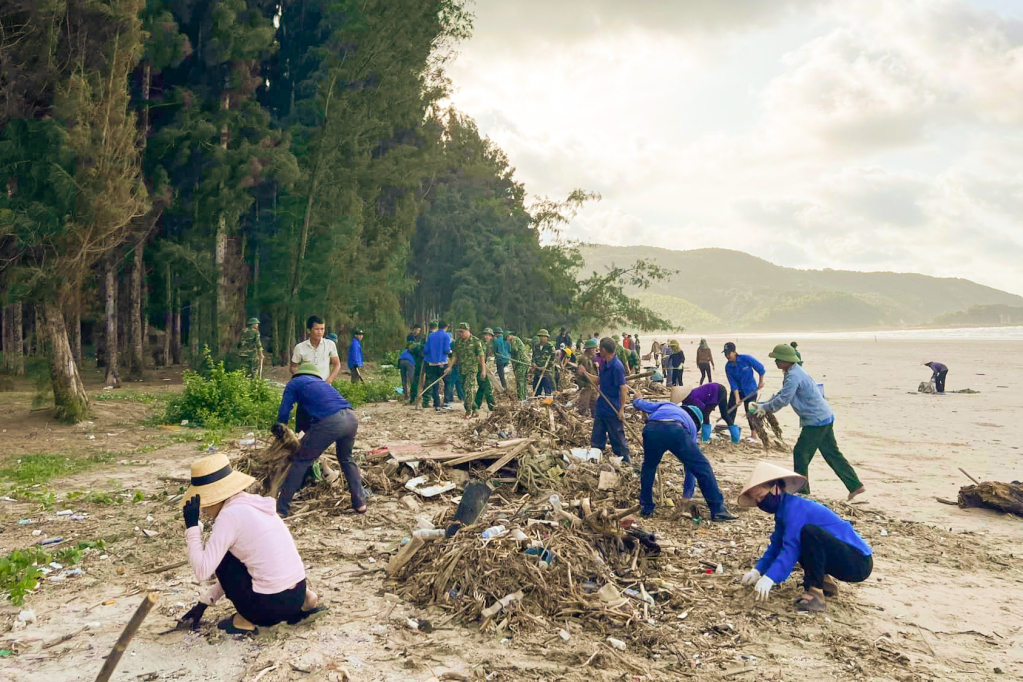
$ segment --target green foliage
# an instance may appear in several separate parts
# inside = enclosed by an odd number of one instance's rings
[[[23,550],[15,550],[5,557],[0,558],[0,589],[8,593],[8,598],[14,606],[22,606],[26,594],[37,587],[39,578],[42,574],[39,570],[39,566],[50,562],[50,554],[41,548],[33,546]]]
[[[399,358],[401,351],[395,350],[384,352],[383,358],[381,364],[390,365],[396,367],[398,366]]]
[[[381,381],[368,381],[353,383],[345,381],[335,381],[332,385],[355,408],[360,407],[368,403],[379,402],[384,402],[398,397],[394,390],[401,384],[392,380],[383,380]]]
[[[0,468],[0,480],[6,480],[20,487],[25,487],[40,484],[54,478],[66,476],[81,472],[98,465],[113,461],[113,455],[106,453],[94,453],[76,456],[72,453],[34,453],[21,456],[14,463],[9,460],[6,466]]]
[[[99,402],[112,401],[119,401],[137,403],[149,405],[170,401],[175,395],[168,393],[163,393],[159,394],[146,392],[137,391],[130,389],[119,389],[121,390],[101,391],[95,394],[91,399]]]
[[[280,404],[281,394],[264,379],[250,377],[241,371],[227,372],[222,362],[210,363],[205,376],[199,372],[186,371],[183,376],[184,390],[169,402],[164,417],[164,423],[179,423],[183,420],[210,429],[220,429],[231,426],[250,426],[272,424]],[[203,356],[208,360],[211,353],[207,348]]]

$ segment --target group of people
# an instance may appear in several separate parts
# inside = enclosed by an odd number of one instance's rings
[[[292,373],[301,362],[309,361],[328,369],[323,378],[329,383],[333,382],[339,374],[341,365],[337,346],[339,339],[335,333],[327,333],[325,324],[320,317],[314,315],[307,318],[306,325],[309,338],[295,345],[290,358],[290,366]],[[247,364],[247,371],[252,376],[262,376],[263,350],[259,328],[260,322],[258,317],[252,317],[247,322],[247,328],[242,334],[237,355]],[[352,338],[349,344],[347,356],[347,365],[350,375],[350,381],[354,383],[363,381],[362,368],[364,364],[362,342],[365,334],[361,329],[357,328],[352,331]]]

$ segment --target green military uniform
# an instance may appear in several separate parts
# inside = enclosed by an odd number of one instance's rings
[[[621,362],[624,368],[628,371],[630,365],[628,351],[621,345],[619,336],[616,335],[612,337],[616,344],[616,349],[615,353],[617,357]]]
[[[452,342],[452,353],[460,373],[463,396],[463,403],[467,414],[475,414],[475,399],[478,386],[479,359],[485,356],[482,342],[475,336],[470,335],[467,339],[457,338]],[[459,323],[459,330],[469,330],[468,323]]]
[[[485,376],[479,372],[477,374],[477,390],[472,412],[478,412],[485,398],[489,410],[493,411],[496,405],[493,389],[489,373]],[[492,339],[490,343],[481,342],[485,355],[485,359],[491,357],[493,354]],[[484,335],[489,334],[493,337],[493,330],[489,327],[484,329]]]
[[[535,338],[537,339],[533,347],[531,362],[534,368],[533,392],[536,392],[538,386],[543,379],[552,380],[554,375],[554,358],[555,350],[553,345],[549,340],[546,342],[541,342],[539,337],[549,337],[547,331],[542,329]]]
[[[258,376],[262,351],[260,333],[256,327],[259,323],[258,318],[253,317],[248,320],[248,327],[241,337],[239,356],[247,361],[249,376]]]
[[[423,372],[424,364],[423,353],[425,342],[423,338],[418,337],[413,341],[407,342],[406,347],[414,359],[415,365],[408,400],[409,404],[414,405],[418,393],[420,376]]]
[[[513,365],[517,394],[519,400],[526,400],[527,396],[527,390],[529,363],[529,352],[525,344],[520,338],[515,335],[513,331],[510,330],[505,333],[505,338],[509,345],[510,353],[510,357],[514,360]]]

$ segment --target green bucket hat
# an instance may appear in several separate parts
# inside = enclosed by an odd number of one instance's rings
[[[339,339],[336,333],[331,332],[327,334],[325,338],[334,342],[337,343]]]
[[[790,346],[786,344],[779,344],[774,347],[773,351],[768,354],[770,358],[787,362],[797,363],[799,360],[794,349]]]
[[[596,339],[590,338],[585,341],[584,345],[584,349],[598,348],[599,344]]]
[[[494,335],[494,330],[489,327],[485,327],[483,331],[483,334],[487,334]]]
[[[496,327],[493,331],[493,332],[496,336],[500,336],[504,334],[504,330],[500,327]]]
[[[470,328],[469,324],[465,322],[461,322],[460,324],[459,322],[458,329],[460,330],[464,329],[465,330],[470,330]]]
[[[248,320],[247,325],[250,326],[260,323],[259,318],[255,317],[253,317]]]
[[[432,328],[437,328],[438,326],[438,321],[434,320],[433,320],[429,322],[429,327]]]
[[[303,362],[296,371],[293,376],[304,375],[310,375],[322,378],[319,370],[316,365],[310,362]]]
[[[533,344],[535,344],[539,343],[539,337],[538,335],[534,335],[531,340]]]
[[[505,331],[506,336],[507,335],[511,335],[513,336],[516,334],[514,330],[510,329],[509,329]]]
[[[619,335],[614,335],[610,338],[616,342],[619,342],[620,340],[620,339]]]
[[[549,337],[550,335],[547,329],[540,329],[537,334],[538,337],[545,337],[543,336]]]

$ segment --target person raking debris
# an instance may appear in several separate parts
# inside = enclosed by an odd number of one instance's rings
[[[758,601],[766,600],[773,586],[787,580],[797,562],[802,568],[804,593],[795,603],[796,612],[817,613],[826,611],[825,598],[838,595],[836,580],[853,583],[863,582],[870,576],[873,567],[872,550],[851,525],[828,508],[814,501],[792,494],[807,483],[804,476],[766,462],[759,462],[755,468],[747,484],[739,495],[738,504],[743,507],[757,507],[775,517],[775,525],[768,548],[754,567],[741,578],[742,585],[754,585]]]
[[[727,521],[736,519],[727,509],[711,465],[700,449],[697,440],[698,426],[703,420],[702,412],[694,406],[680,406],[668,401],[658,402],[643,400],[641,392],[637,391],[633,406],[649,415],[642,434],[644,455],[641,473],[640,503],[642,516],[648,517],[653,514],[656,506],[653,497],[653,487],[657,469],[665,452],[671,451],[685,467],[686,478],[694,477],[709,508],[712,521]]]
[[[233,470],[227,457],[222,454],[214,454],[196,461],[191,465],[191,484],[184,496],[183,511],[188,560],[196,578],[205,581],[216,575],[216,582],[180,620],[179,624],[197,630],[207,608],[226,596],[238,613],[219,622],[218,627],[230,634],[256,633],[259,626],[271,626],[283,622],[293,624],[326,609],[318,606],[318,596],[307,587],[304,566],[290,532],[276,513],[274,499],[244,492],[256,479]],[[204,547],[202,540],[201,510],[215,525]]]
[[[808,479],[808,467],[818,449],[827,463],[843,482],[849,493],[847,499],[851,500],[866,491],[855,471],[838,448],[834,433],[834,414],[815,382],[798,363],[794,348],[785,344],[778,344],[769,355],[784,374],[783,386],[779,392],[766,402],[755,404],[751,411],[775,412],[790,404],[800,419],[801,432],[793,451],[795,471]],[[809,495],[808,482],[801,492]]]
[[[298,451],[294,456],[278,496],[277,511],[283,518],[288,516],[292,498],[302,486],[311,467],[331,443],[336,444],[336,455],[347,482],[352,501],[352,508],[360,514],[366,512],[366,498],[358,467],[352,458],[352,451],[358,428],[358,419],[349,402],[335,389],[320,378],[318,367],[310,363],[303,363],[294,373],[284,390],[277,420],[272,429],[276,437],[289,421],[292,408],[296,403],[310,416],[309,430],[302,437]]]

